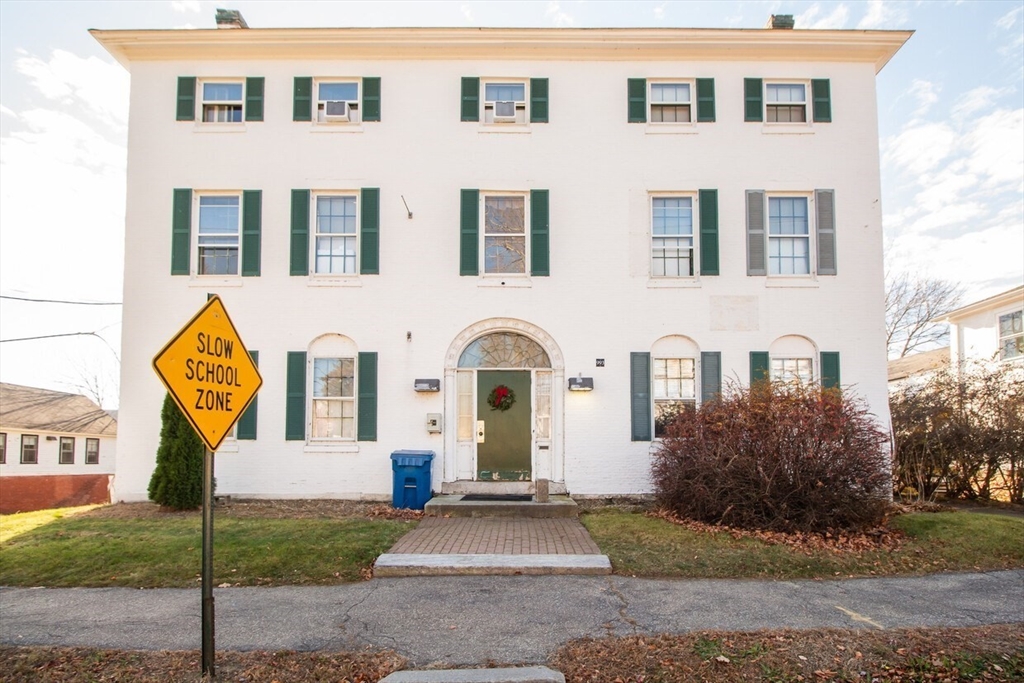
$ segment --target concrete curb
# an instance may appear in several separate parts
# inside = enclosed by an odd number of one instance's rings
[[[378,557],[374,567],[374,577],[438,576],[461,575],[609,575],[612,570],[609,558],[605,555],[551,554],[516,555],[496,554],[409,554],[387,553]]]
[[[532,667],[455,670],[411,671],[395,672],[381,680],[380,683],[565,683],[564,674],[542,666]]]

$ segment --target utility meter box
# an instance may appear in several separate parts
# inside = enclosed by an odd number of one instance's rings
[[[429,433],[441,433],[442,429],[442,414],[438,413],[428,413],[426,417],[426,431]]]

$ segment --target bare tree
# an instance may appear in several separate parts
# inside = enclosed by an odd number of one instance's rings
[[[948,325],[931,322],[936,318],[958,307],[963,295],[963,287],[952,282],[902,273],[898,275],[887,275],[885,296],[887,347],[889,356],[900,358],[928,346],[941,343],[948,336]]]

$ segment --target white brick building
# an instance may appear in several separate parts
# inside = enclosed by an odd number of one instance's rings
[[[213,291],[221,296],[247,346],[256,352],[264,384],[255,406],[217,457],[218,493],[269,497],[387,497],[391,490],[390,452],[400,449],[433,449],[432,488],[453,491],[484,487],[528,490],[539,477],[578,496],[646,492],[656,413],[682,401],[701,401],[729,381],[748,383],[753,375],[789,372],[854,389],[888,423],[875,75],[911,35],[904,31],[617,29],[348,29],[94,31],[94,35],[131,73],[123,352],[116,499],[144,500],[158,442],[163,388],[149,365],[153,356]],[[502,386],[516,394],[511,409],[493,411],[487,399]],[[437,391],[416,391],[416,380],[436,380]],[[570,391],[570,381],[582,377],[593,391]],[[436,413],[440,432],[426,425]]]

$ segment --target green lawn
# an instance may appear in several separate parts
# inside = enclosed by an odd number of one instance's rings
[[[91,510],[100,506],[96,505],[85,505],[87,506],[53,509],[4,515],[0,516],[0,544],[38,527],[48,524],[53,521]]]
[[[120,519],[64,517],[14,536],[0,545],[0,585],[64,587],[78,586],[181,587],[197,585],[201,570],[201,519],[195,515],[160,518]],[[363,572],[402,535],[415,526],[415,522],[377,519],[292,519],[224,518],[215,520],[214,547],[214,583],[237,585],[317,585],[359,580]]]
[[[722,578],[771,578],[780,579],[928,573],[937,571],[980,570],[1024,567],[1024,519],[959,512],[953,513],[910,514],[896,517],[891,523],[910,537],[898,551],[877,550],[854,553],[839,553],[822,550],[801,551],[782,545],[769,545],[751,538],[736,539],[726,534],[698,533],[660,519],[614,510],[604,510],[583,515],[581,519],[602,551],[608,555],[617,574],[651,577]]]

